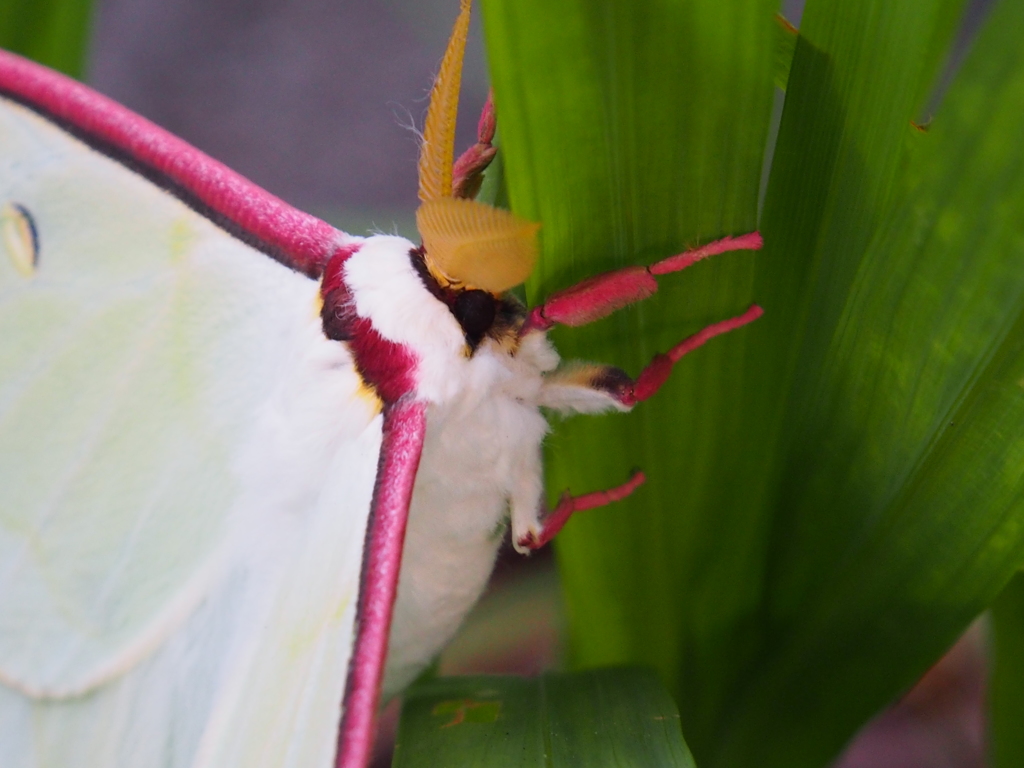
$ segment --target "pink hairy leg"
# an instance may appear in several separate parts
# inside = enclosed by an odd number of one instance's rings
[[[759,318],[764,313],[759,305],[753,305],[741,315],[709,325],[674,346],[668,353],[656,355],[652,361],[646,366],[629,389],[621,395],[620,402],[630,407],[653,396],[670,376],[673,366],[684,356],[713,338],[743,326]]]
[[[625,405],[630,407],[653,396],[668,379],[675,364],[684,356],[713,338],[743,326],[759,318],[763,313],[761,306],[753,305],[741,315],[708,326],[675,345],[668,353],[656,355],[632,384],[618,391],[614,396]],[[568,491],[564,492],[556,508],[544,519],[542,530],[538,536],[528,534],[517,541],[519,548],[537,549],[551,541],[562,529],[574,513],[606,505],[625,498],[633,493],[646,479],[642,471],[636,471],[626,483],[613,488],[573,497]]]
[[[482,174],[494,158],[497,150],[492,144],[496,128],[496,118],[493,102],[493,92],[489,92],[478,123],[478,134],[477,143],[464,152],[454,163],[452,175],[453,181],[453,197],[474,199],[482,181]]]
[[[640,266],[627,267],[590,278],[553,295],[543,304],[531,310],[521,333],[533,330],[548,330],[556,324],[571,326],[581,326],[602,318],[625,306],[647,298],[657,291],[658,285],[654,277],[680,271],[707,257],[734,250],[756,250],[762,247],[763,241],[758,231],[736,237],[726,237],[689,251],[666,258],[648,267]]]
[[[544,546],[556,536],[574,513],[597,508],[628,497],[647,480],[642,471],[636,471],[627,482],[619,486],[574,497],[567,491],[563,493],[556,508],[544,519],[542,530],[538,536],[528,534],[518,540],[518,546],[522,548],[537,549]]]
[[[613,395],[625,405],[630,407],[653,396],[668,379],[675,364],[685,355],[715,337],[743,326],[759,318],[763,313],[761,306],[753,305],[741,315],[708,326],[675,345],[668,353],[657,355],[632,384],[621,389]],[[516,541],[519,548],[537,549],[551,541],[562,529],[574,513],[606,505],[625,498],[633,493],[646,479],[642,471],[636,471],[628,481],[620,486],[575,497],[571,496],[568,491],[564,492],[557,506],[543,521],[543,528],[539,535],[528,534]]]
[[[679,271],[709,256],[733,250],[762,248],[763,241],[758,231],[737,237],[726,237],[703,246],[662,260],[649,267],[628,267],[591,278],[554,295],[542,305],[532,310],[523,327],[522,334],[535,330],[546,330],[557,324],[580,326],[601,318],[623,307],[652,295],[658,288],[655,276]],[[675,364],[685,355],[715,337],[748,324],[764,314],[760,306],[753,305],[743,314],[708,326],[675,345],[668,353],[656,355],[633,382],[619,380],[614,388],[604,390],[629,408],[653,396],[668,379]],[[541,532],[537,535],[529,533],[516,541],[519,548],[536,549],[545,545],[558,534],[574,513],[606,505],[629,496],[646,480],[644,474],[638,470],[626,483],[614,488],[574,497],[565,491],[556,508],[544,520]]]

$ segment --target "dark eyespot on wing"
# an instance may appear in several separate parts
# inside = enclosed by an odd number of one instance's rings
[[[13,265],[19,273],[26,277],[30,277],[35,274],[39,260],[39,241],[38,230],[34,219],[25,206],[14,202],[7,202],[0,210],[0,228],[5,248]]]
[[[460,292],[456,297],[451,309],[455,317],[464,331],[467,341],[471,347],[475,348],[494,323],[497,311],[497,301],[493,295],[485,291],[473,289]]]

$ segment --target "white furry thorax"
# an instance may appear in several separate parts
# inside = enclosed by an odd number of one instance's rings
[[[558,376],[559,357],[542,331],[530,331],[509,347],[486,335],[473,349],[452,310],[429,290],[409,255],[417,246],[400,237],[369,237],[344,265],[344,277],[358,315],[369,320],[377,334],[410,350],[417,358],[414,396],[429,403],[425,443],[413,492],[393,621],[385,683],[386,696],[408,685],[449,640],[485,587],[506,528],[511,523],[513,542],[540,531],[544,506],[541,446],[549,427],[540,406],[567,411],[598,411],[616,407],[608,397]]]

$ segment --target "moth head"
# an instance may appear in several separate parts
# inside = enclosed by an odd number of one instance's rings
[[[410,381],[406,377],[412,369],[418,397],[440,402],[458,394],[467,367],[486,357],[485,368],[499,351],[514,355],[525,313],[518,301],[480,289],[443,286],[433,278],[426,265],[422,248],[398,236],[375,235],[366,239],[350,252],[333,258],[323,278],[321,315],[326,338],[351,342],[361,376],[387,401],[401,395]],[[486,348],[488,355],[477,354]]]
[[[421,247],[410,252],[410,260],[423,285],[433,298],[445,306],[460,328],[466,343],[464,352],[471,356],[483,340],[488,337],[493,340],[508,353],[513,353],[518,346],[519,334],[525,315],[525,308],[513,297],[499,295],[483,289],[446,284],[438,280],[431,271],[427,263],[425,249]]]
[[[433,278],[444,287],[484,291],[497,295],[525,281],[532,270],[537,256],[536,235],[540,225],[525,221],[506,211],[472,200],[454,197],[452,185],[452,167],[454,156],[454,138],[463,56],[469,25],[471,0],[462,0],[461,9],[431,93],[419,162],[419,196],[421,203],[417,211],[417,226],[423,242],[425,264]]]

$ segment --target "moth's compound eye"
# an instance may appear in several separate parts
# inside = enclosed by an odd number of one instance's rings
[[[458,294],[452,306],[452,312],[460,324],[471,346],[475,347],[493,324],[496,316],[496,299],[489,293],[482,290],[467,290]]]

